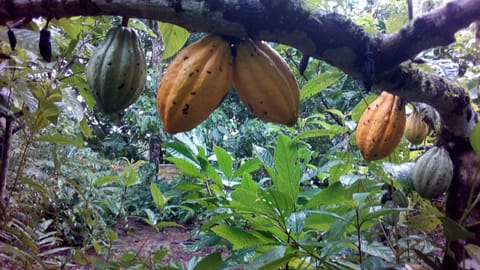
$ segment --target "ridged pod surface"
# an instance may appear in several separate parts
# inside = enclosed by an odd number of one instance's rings
[[[423,142],[425,139],[428,133],[429,129],[427,125],[423,120],[421,114],[415,111],[414,111],[407,117],[404,135],[412,144],[416,144],[417,145]]]
[[[356,143],[364,159],[370,161],[382,159],[392,153],[401,140],[404,131],[406,120],[405,105],[401,98],[384,91],[367,107],[362,115],[357,126],[356,133]]]
[[[221,36],[209,35],[190,45],[178,53],[169,65],[163,77],[157,92],[157,106],[165,130],[170,133],[175,133],[189,130],[194,128],[208,117],[220,104],[230,89],[232,82],[232,58],[230,50],[230,43],[224,40]]]
[[[416,162],[414,167],[412,176],[414,189],[423,197],[428,199],[436,197],[447,191],[452,183],[453,177],[453,163],[447,150],[443,147],[436,146],[431,148],[420,157]]]
[[[99,107],[105,113],[113,113],[121,110],[127,107],[136,101],[142,92],[146,82],[146,62],[143,51],[135,30],[122,26],[110,28],[105,38],[98,46],[90,58],[87,68],[87,81]]]
[[[293,74],[286,63],[278,53],[265,42],[259,41],[246,40],[236,44],[236,54],[233,67],[233,82],[240,98],[245,105],[255,116],[264,121],[277,123],[291,126],[295,124],[299,115],[300,93],[298,85]]]

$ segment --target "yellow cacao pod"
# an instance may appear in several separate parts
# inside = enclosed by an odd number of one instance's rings
[[[157,106],[165,130],[170,133],[175,133],[189,130],[194,128],[208,117],[220,104],[230,89],[232,82],[232,58],[230,50],[230,43],[224,40],[221,36],[209,35],[190,45],[177,54],[168,67],[163,77],[157,92]]]
[[[297,120],[299,112],[300,96],[299,88],[294,76],[287,64],[278,53],[265,42],[259,41],[245,40],[236,45],[236,55],[234,59],[233,72],[233,82],[240,98],[247,108],[257,117],[263,121],[283,124],[291,126],[295,124]]]
[[[362,115],[357,126],[356,133],[356,143],[364,159],[369,161],[382,159],[392,153],[401,140],[404,131],[406,120],[405,106],[403,100],[399,97],[384,91],[369,105]]]
[[[423,120],[422,115],[418,112],[414,111],[407,117],[405,129],[404,134],[407,139],[413,144],[417,145],[423,142],[425,139],[428,133],[429,129],[427,125]]]

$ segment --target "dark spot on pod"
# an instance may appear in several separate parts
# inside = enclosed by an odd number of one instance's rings
[[[264,102],[262,100],[258,103],[263,104]]]
[[[220,72],[222,72],[222,66],[220,66],[219,69]]]
[[[251,112],[253,112],[254,111],[253,107],[249,102],[248,107]]]
[[[199,69],[196,69],[196,72],[199,73]]]
[[[189,72],[189,77],[192,77],[194,73],[195,72],[191,72],[190,74]]]
[[[194,92],[189,93],[192,95],[196,95],[198,93]]]
[[[255,55],[253,53],[249,53],[251,54],[249,55],[253,57]]]
[[[268,113],[269,112],[265,111],[264,110],[263,115],[268,115]]]
[[[111,66],[112,64],[112,62],[110,62],[106,65]]]
[[[375,107],[377,108],[381,105],[378,104],[376,104]]]
[[[176,101],[173,101],[172,104],[175,105],[177,104]]]
[[[208,73],[206,74],[210,74],[213,73],[209,70],[205,71]]]
[[[185,61],[190,58],[187,56],[186,56],[182,59]]]
[[[185,104],[184,108],[182,109],[182,113],[185,115],[187,115],[189,110],[189,104]]]
[[[122,84],[116,88],[119,90],[121,90],[125,85],[126,84]]]
[[[135,64],[138,66],[140,66],[140,63],[138,62]]]

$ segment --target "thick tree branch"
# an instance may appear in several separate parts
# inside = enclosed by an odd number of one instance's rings
[[[323,60],[340,69],[357,79],[364,81],[371,80],[362,71],[368,56],[374,59],[375,80],[374,87],[392,92],[410,100],[425,102],[433,106],[441,113],[447,127],[461,137],[466,137],[476,121],[467,93],[461,88],[451,84],[434,75],[423,73],[408,65],[398,66],[404,61],[413,57],[421,51],[432,47],[446,45],[454,41],[454,33],[480,18],[480,0],[456,0],[413,21],[395,34],[373,37],[364,32],[362,28],[337,14],[309,13],[298,1],[280,0],[185,0],[181,1],[153,0],[149,1],[133,0],[69,0],[5,0],[0,2],[0,24],[5,24],[9,21],[35,16],[55,17],[56,18],[73,16],[114,15],[151,19],[168,22],[182,26],[193,32],[197,31],[279,42],[296,48],[306,55]]]

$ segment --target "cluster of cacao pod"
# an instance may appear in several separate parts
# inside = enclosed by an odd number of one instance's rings
[[[278,53],[266,43],[261,41],[243,40],[233,44],[222,37],[217,35],[208,35],[179,52],[169,65],[163,77],[157,92],[157,106],[165,130],[170,133],[175,133],[190,130],[205,120],[222,102],[233,84],[241,100],[254,115],[264,121],[288,125],[294,125],[298,116],[300,99],[299,88],[294,76],[286,63]]]
[[[382,159],[392,153],[401,140],[405,128],[406,120],[405,103],[403,99],[387,92],[383,91],[367,108],[362,115],[358,123],[356,130],[356,143],[364,159],[370,161]]]
[[[144,88],[146,81],[146,62],[140,41],[134,29],[123,26],[120,26],[109,29],[105,38],[97,47],[93,53],[87,66],[87,72],[86,76],[90,89],[96,100],[97,107],[103,112],[108,114],[117,112],[126,108],[138,99]]]

